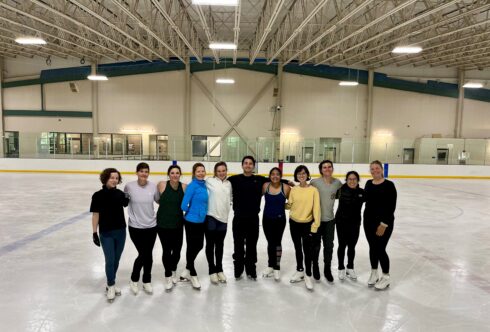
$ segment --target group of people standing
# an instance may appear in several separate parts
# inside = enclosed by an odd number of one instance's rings
[[[251,155],[242,159],[243,173],[228,177],[226,162],[217,162],[214,167],[214,176],[206,179],[205,166],[201,163],[193,164],[192,181],[187,185],[181,182],[182,171],[178,165],[171,165],[167,172],[168,179],[155,184],[149,181],[150,168],[147,163],[139,163],[136,170],[138,180],[128,183],[122,192],[116,186],[122,182],[121,173],[112,167],[101,172],[102,189],[93,194],[90,210],[93,214],[92,222],[94,243],[103,248],[107,281],[107,297],[110,302],[122,292],[115,285],[116,274],[126,238],[124,207],[128,206],[128,227],[130,237],[138,253],[133,265],[129,289],[136,295],[139,291],[139,280],[143,269],[142,287],[145,292],[152,294],[151,276],[153,248],[158,235],[162,246],[162,261],[165,272],[164,287],[169,292],[179,280],[189,281],[196,290],[201,288],[194,262],[207,240],[205,249],[211,284],[225,283],[227,278],[223,271],[223,251],[230,209],[234,211],[232,226],[234,247],[233,258],[235,279],[240,281],[245,273],[249,279],[256,280],[257,246],[259,235],[259,215],[262,196],[266,199],[261,223],[267,240],[268,265],[261,276],[280,280],[281,243],[286,225],[286,210],[289,209],[289,226],[295,250],[297,267],[289,282],[304,282],[308,290],[313,290],[313,280],[320,281],[319,257],[323,241],[324,275],[328,282],[334,282],[331,267],[335,227],[338,239],[338,278],[342,280],[346,278],[358,279],[354,268],[355,247],[360,233],[362,205],[366,202],[364,214],[364,229],[369,245],[369,253],[372,270],[367,284],[381,290],[389,286],[389,260],[386,249],[393,227],[396,193],[394,184],[383,177],[383,166],[378,160],[369,164],[373,179],[367,181],[364,190],[359,187],[360,178],[356,171],[347,172],[345,185],[333,176],[333,163],[326,159],[319,164],[320,177],[311,181],[309,169],[302,164],[295,169],[293,182],[282,179],[282,170],[276,167],[272,168],[268,178],[254,174],[256,161]],[[177,270],[183,242],[184,228],[186,239],[186,267],[178,277]],[[348,260],[346,270],[343,262],[346,249]],[[334,202],[339,199],[338,209],[334,215]],[[377,268],[380,262],[383,274],[379,277]],[[155,201],[159,206],[155,214]]]

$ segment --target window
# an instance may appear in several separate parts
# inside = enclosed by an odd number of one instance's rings
[[[203,157],[207,156],[212,157],[221,157],[221,142],[220,144],[221,136],[214,136],[192,135],[192,157]]]
[[[4,147],[5,157],[10,158],[18,158],[19,156],[19,132],[5,132],[4,135]]]

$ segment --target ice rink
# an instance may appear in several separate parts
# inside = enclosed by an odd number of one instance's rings
[[[490,331],[490,180],[428,180],[414,179],[394,180],[398,193],[395,227],[388,249],[391,260],[391,287],[385,291],[376,291],[366,285],[370,271],[366,240],[362,231],[357,248],[356,267],[359,277],[358,282],[337,280],[337,258],[332,263],[335,282],[328,285],[323,276],[312,292],[306,291],[304,283],[290,284],[288,279],[295,269],[294,251],[288,227],[283,240],[282,280],[277,282],[259,277],[267,262],[265,238],[261,229],[258,247],[258,281],[243,279],[237,282],[233,278],[231,226],[226,237],[224,267],[229,280],[225,285],[210,285],[204,251],[198,255],[197,269],[202,285],[201,291],[193,290],[189,284],[180,283],[168,294],[163,289],[163,270],[159,239],[155,244],[153,274],[154,295],[141,292],[135,297],[130,291],[128,284],[133,260],[136,256],[134,246],[128,235],[118,274],[118,284],[122,289],[122,295],[111,304],[107,302],[104,292],[105,281],[103,252],[91,242],[91,217],[88,211],[92,193],[100,188],[97,175],[6,174],[1,174],[0,257],[1,274],[0,331],[269,331]],[[123,175],[124,183],[135,180],[135,176]],[[164,177],[151,175],[150,180],[157,182]],[[184,268],[185,260],[184,254],[179,265],[179,271]]]

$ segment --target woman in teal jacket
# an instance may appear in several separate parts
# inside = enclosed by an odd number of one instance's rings
[[[203,247],[205,226],[204,222],[207,214],[208,206],[208,194],[204,178],[206,175],[205,166],[201,163],[195,163],[192,170],[193,179],[186,189],[181,207],[185,214],[185,219],[184,223],[185,229],[187,246],[186,253],[186,268],[182,274],[181,279],[186,280],[190,280],[194,288],[199,289],[201,286],[194,266],[194,262],[197,256]]]

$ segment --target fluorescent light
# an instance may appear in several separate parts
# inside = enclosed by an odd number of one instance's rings
[[[45,45],[46,43],[46,41],[44,39],[36,37],[20,37],[15,39],[16,42],[23,45]]]
[[[340,83],[339,81],[339,86],[357,86],[359,83],[355,81],[341,81]]]
[[[106,81],[108,80],[107,76],[103,75],[92,74],[88,76],[87,75],[87,79],[91,80],[100,81]]]
[[[234,84],[235,82],[235,80],[234,79],[226,78],[218,78],[217,80],[216,78],[216,83],[221,84]]]
[[[214,42],[216,43],[210,43],[209,46],[210,49],[227,50],[233,50],[237,49],[237,46],[233,43],[220,43]]]
[[[192,0],[192,4],[195,5],[206,5],[225,6],[238,6],[238,0]]]
[[[390,132],[386,131],[378,131],[380,132],[376,132],[375,135],[381,137],[390,137],[394,135]]]
[[[392,51],[392,53],[413,54],[420,53],[422,50],[422,48],[418,46],[397,46],[399,47],[395,47]]]
[[[482,88],[483,86],[483,84],[482,83],[468,82],[463,85],[464,88]]]

